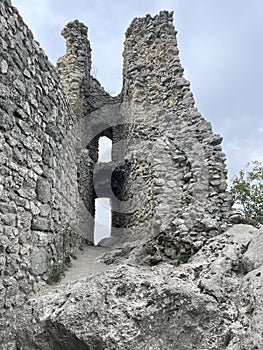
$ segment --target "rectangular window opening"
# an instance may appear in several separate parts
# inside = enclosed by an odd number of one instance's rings
[[[110,198],[99,198],[95,199],[95,217],[94,238],[94,244],[97,245],[102,239],[110,237],[111,233],[112,217],[111,202]]]

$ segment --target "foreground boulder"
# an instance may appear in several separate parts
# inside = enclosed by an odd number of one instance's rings
[[[86,350],[144,349],[151,350],[168,349],[187,350],[217,350],[221,349],[234,350],[263,349],[262,325],[263,299],[263,253],[261,247],[263,243],[263,231],[246,225],[236,225],[225,233],[212,239],[187,263],[176,267],[166,262],[153,267],[145,266],[132,266],[125,264],[110,266],[107,272],[71,284],[58,286],[58,288],[29,301],[25,309],[18,315],[17,348],[23,350],[43,349]]]

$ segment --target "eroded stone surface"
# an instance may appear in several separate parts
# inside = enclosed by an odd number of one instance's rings
[[[243,266],[249,245],[253,246],[256,242],[259,231],[251,226],[237,225],[227,232],[212,239],[187,263],[178,267],[165,263],[152,267],[143,267],[118,264],[105,273],[70,284],[54,292],[45,294],[34,300],[30,300],[24,311],[21,321],[22,326],[18,331],[18,349],[117,349],[188,350],[192,349],[201,350],[244,350],[261,349],[263,340],[261,332],[262,326],[261,308],[263,300],[262,289],[262,265],[248,273]]]

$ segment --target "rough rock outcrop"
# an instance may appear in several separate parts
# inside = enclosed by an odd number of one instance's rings
[[[114,350],[119,349],[176,350],[251,350],[263,348],[262,325],[263,285],[263,255],[258,248],[263,242],[263,232],[247,225],[236,225],[223,234],[211,239],[189,262],[178,267],[165,263],[152,267],[123,264],[109,267],[108,272],[62,287],[29,301],[20,320],[22,326],[17,331],[17,345],[20,350],[47,349],[62,349],[66,350],[79,349],[103,349]]]

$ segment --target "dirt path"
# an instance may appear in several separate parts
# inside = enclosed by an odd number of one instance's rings
[[[69,283],[95,275],[104,272],[111,267],[99,261],[99,258],[105,253],[110,251],[110,248],[91,246],[85,246],[83,250],[79,251],[78,255],[76,260],[72,260],[72,266],[66,272],[65,276],[60,282],[50,286],[52,289],[60,287],[62,285]]]

